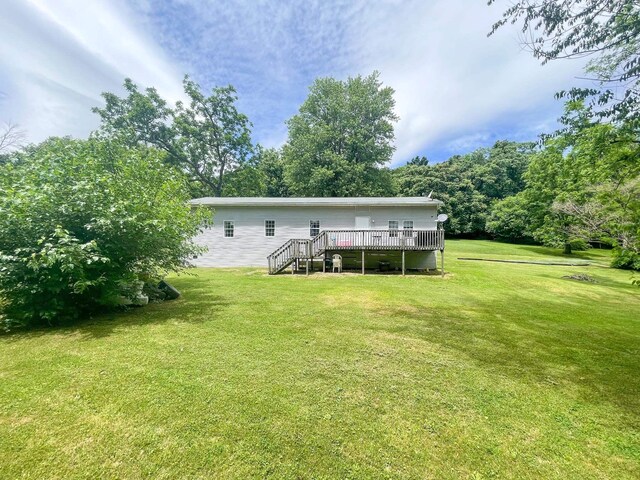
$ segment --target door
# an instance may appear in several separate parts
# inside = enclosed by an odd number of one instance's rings
[[[355,219],[355,229],[359,230],[364,229],[370,229],[371,227],[371,217],[369,216],[356,216]]]

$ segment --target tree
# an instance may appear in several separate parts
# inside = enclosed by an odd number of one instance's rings
[[[587,74],[599,84],[598,88],[574,88],[567,92],[559,92],[558,96],[574,101],[587,101],[587,110],[590,117],[597,120],[612,121],[636,132],[640,131],[640,5],[637,0],[518,0],[503,13],[503,18],[494,24],[489,36],[507,23],[515,24],[521,22],[522,31],[525,36],[524,42],[536,58],[541,59],[543,64],[553,60],[588,57],[592,57],[587,67]],[[496,0],[488,0],[491,5]]]
[[[629,241],[634,235],[628,227],[628,218],[634,219],[638,203],[626,202],[627,208],[621,210],[617,203],[626,196],[623,192],[635,183],[638,173],[638,150],[640,126],[640,3],[636,0],[518,0],[505,11],[501,20],[495,23],[489,35],[508,23],[521,23],[525,44],[543,64],[552,60],[591,57],[586,69],[587,75],[597,83],[595,88],[575,88],[557,93],[557,98],[568,97],[566,113],[559,119],[566,127],[555,133],[556,141],[547,141],[543,150],[531,164],[526,176],[527,187],[523,193],[531,202],[527,213],[529,229],[537,240],[550,244],[564,243],[566,252],[570,252],[573,239],[582,242],[608,238],[616,247],[617,257],[635,255]],[[600,204],[592,200],[594,194]]]
[[[411,162],[393,171],[396,188],[401,195],[412,196],[422,196],[431,193],[444,202],[443,212],[451,216],[446,228],[449,234],[465,236],[480,236],[486,234],[486,220],[492,204],[496,201],[517,193],[524,188],[523,174],[526,170],[535,146],[531,143],[522,143],[499,141],[493,147],[479,149],[466,155],[456,155],[444,162],[429,165],[423,157]]]
[[[486,225],[486,231],[499,239],[509,241],[518,241],[532,239],[532,234],[529,228],[529,218],[528,216],[530,205],[527,198],[521,193],[518,194],[507,197],[500,201],[495,203],[487,220]]]
[[[389,195],[392,185],[390,172],[381,168],[389,161],[394,150],[392,143],[394,137],[393,124],[398,118],[393,111],[395,103],[392,88],[382,86],[378,71],[366,77],[358,76],[341,81],[330,78],[318,78],[310,88],[310,93],[297,114],[288,121],[289,139],[283,150],[286,182],[292,194],[304,196],[366,196]]]
[[[152,148],[127,148],[112,142],[84,141],[52,138],[21,153],[22,161],[10,163],[0,170],[0,247],[0,297],[4,301],[0,318],[5,327],[17,324],[30,325],[76,319],[81,315],[116,305],[121,298],[136,295],[139,282],[160,280],[167,272],[182,270],[191,256],[201,251],[191,240],[208,217],[204,210],[192,210],[188,204],[189,194],[186,177],[180,172],[168,172],[161,152]]]
[[[504,198],[516,194],[524,189],[525,183],[523,175],[526,171],[536,147],[535,143],[529,142],[497,141],[491,148],[484,152],[487,161],[479,161],[477,165],[473,170],[474,184],[480,192],[491,200]]]
[[[25,137],[24,131],[20,129],[18,125],[11,123],[5,123],[0,130],[0,155],[6,154],[12,150],[20,146]]]
[[[407,162],[407,165],[426,166],[430,163],[426,156],[416,156]]]
[[[615,257],[613,265],[619,268],[626,268],[640,270],[640,177],[635,177],[620,184],[613,182],[603,184],[591,190],[591,197],[581,204],[571,199],[555,202],[552,209],[573,219],[569,227],[570,233],[575,237],[585,239],[596,239],[610,243],[616,248]]]
[[[256,197],[265,196],[266,189],[265,182],[265,178],[263,173],[259,168],[254,158],[244,163],[240,166],[226,175],[224,196],[233,197]]]
[[[253,156],[241,166],[227,175],[225,191],[225,196],[252,196],[285,197],[290,195],[284,176],[284,163],[280,152],[273,148],[267,148],[257,145]]]
[[[266,149],[259,147],[256,154],[258,169],[262,172],[264,180],[264,195],[268,197],[285,197],[289,196],[290,192],[285,180],[285,164],[281,152],[275,149]]]
[[[632,226],[640,213],[638,202],[631,201],[640,173],[640,146],[634,141],[636,137],[622,127],[605,124],[590,124],[587,120],[588,112],[580,103],[568,102],[565,115],[586,126],[547,139],[542,149],[533,156],[524,176],[526,187],[518,196],[517,206],[513,204],[514,200],[504,200],[494,206],[491,217],[503,220],[508,212],[512,222],[510,235],[514,235],[518,230],[518,226],[526,226],[519,232],[524,236],[532,236],[535,240],[550,246],[564,247],[566,253],[591,241],[601,241],[613,244],[620,253],[633,251],[635,232]],[[497,236],[509,231],[503,222],[497,221],[488,226]],[[589,215],[595,215],[589,221]]]
[[[252,151],[248,118],[237,110],[235,104],[237,100],[235,89],[231,86],[213,88],[209,96],[203,94],[199,85],[186,76],[183,83],[185,95],[189,98],[188,104],[178,101],[173,109],[153,88],[148,88],[142,93],[130,79],[125,80],[124,86],[128,96],[121,98],[112,93],[104,92],[105,107],[92,109],[101,117],[102,123],[98,136],[116,138],[130,146],[140,145],[153,146],[165,152],[169,163],[179,166],[190,176],[195,195],[224,195],[225,174],[243,165]]]

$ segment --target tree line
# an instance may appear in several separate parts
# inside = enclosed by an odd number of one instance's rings
[[[182,168],[190,176],[193,195],[242,196],[366,196],[425,195],[431,192],[443,201],[452,221],[448,227],[452,235],[477,237],[487,235],[507,240],[532,241],[563,247],[566,253],[595,241],[611,244],[626,252],[621,265],[638,267],[638,149],[640,134],[640,7],[634,0],[569,0],[560,5],[555,2],[522,0],[510,6],[489,32],[489,37],[508,23],[521,25],[525,45],[542,63],[576,57],[590,57],[585,73],[594,82],[592,87],[558,92],[557,97],[567,101],[559,132],[541,132],[542,143],[502,142],[431,166],[425,158],[416,158],[396,170],[387,168],[394,151],[394,123],[399,119],[394,112],[393,88],[381,84],[378,72],[341,81],[331,78],[317,78],[297,114],[287,121],[288,139],[280,150],[251,144],[249,119],[237,111],[234,87],[214,88],[208,97],[189,77],[183,81],[188,104],[171,107],[151,88],[141,93],[130,80],[125,81],[126,98],[105,92],[106,107],[95,109],[103,121],[98,134],[119,137],[131,145],[152,145],[167,153],[167,161]]]
[[[503,240],[537,242],[565,249],[566,254],[598,241],[616,247],[616,266],[638,269],[638,207],[639,141],[634,116],[604,122],[583,97],[568,99],[560,130],[538,142],[498,141],[493,145],[431,165],[426,157],[417,157],[395,170],[388,167],[394,151],[394,123],[399,119],[394,112],[393,89],[382,84],[377,73],[340,80],[329,78],[316,79],[298,113],[288,120],[288,140],[279,150],[251,144],[249,119],[237,111],[234,87],[215,88],[206,97],[196,83],[185,77],[184,86],[190,104],[171,107],[151,87],[142,92],[129,80],[125,81],[126,97],[105,93],[105,107],[95,109],[103,121],[96,137],[115,138],[127,145],[153,147],[164,153],[166,162],[187,174],[193,196],[415,196],[432,194],[444,202],[443,211],[449,214],[448,233],[453,236],[498,238]]]
[[[236,90],[231,86],[213,88],[208,95],[188,76],[183,83],[187,103],[177,102],[173,107],[152,88],[140,89],[128,78],[124,83],[126,95],[121,97],[109,92],[104,92],[105,106],[93,108],[102,121],[94,136],[115,139],[126,145],[154,147],[164,153],[167,163],[181,168],[189,178],[194,196],[372,196],[389,194],[391,190],[391,174],[384,166],[393,155],[394,123],[398,119],[394,112],[393,90],[380,84],[378,71],[368,76],[357,76],[343,81],[330,78],[318,78],[310,88],[309,95],[296,114],[287,123],[290,138],[281,149],[269,149],[251,143],[251,124],[247,116],[238,111]]]
[[[593,111],[582,99],[568,100],[562,122],[564,128],[540,142],[497,141],[494,145],[432,164],[424,157],[415,157],[403,166],[391,170],[388,166],[394,151],[394,123],[399,119],[394,112],[393,88],[383,85],[376,73],[339,80],[321,77],[311,85],[308,97],[288,123],[288,140],[279,150],[252,144],[250,119],[236,109],[237,96],[232,86],[213,88],[207,96],[196,82],[185,76],[184,93],[191,100],[171,106],[152,88],[141,90],[128,78],[124,84],[126,96],[104,93],[105,105],[94,109],[102,121],[99,129],[91,135],[94,141],[106,141],[131,149],[153,149],[167,167],[167,174],[185,178],[190,196],[417,196],[431,194],[444,202],[443,211],[451,217],[447,227],[449,235],[470,238],[486,237],[512,241],[536,242],[563,248],[567,254],[597,241],[616,247],[616,266],[638,269],[639,140],[631,121],[595,122]]]

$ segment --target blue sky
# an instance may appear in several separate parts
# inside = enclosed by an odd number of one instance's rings
[[[530,140],[554,127],[563,105],[554,99],[554,92],[575,84],[583,65],[578,62],[560,62],[543,67],[522,48],[516,27],[505,28],[489,39],[485,36],[494,21],[500,17],[505,1],[489,7],[484,0],[271,1],[261,0],[198,1],[194,0],[4,0],[0,26],[0,122],[18,122],[32,142],[54,135],[85,137],[98,123],[90,107],[101,104],[101,91],[122,92],[122,80],[129,76],[141,86],[155,86],[170,102],[181,98],[181,79],[186,72],[206,89],[216,85],[234,84],[239,94],[239,109],[253,121],[253,140],[267,146],[280,146],[287,139],[285,121],[297,111],[314,79],[322,75],[340,78],[380,71],[382,81],[395,89],[396,113],[401,117],[396,126],[396,151],[391,165],[400,165],[416,155],[424,155],[436,162],[490,144],[499,139]]]

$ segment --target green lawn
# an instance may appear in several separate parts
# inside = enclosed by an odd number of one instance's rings
[[[447,277],[416,275],[283,275],[272,277],[257,269],[197,270],[197,276],[181,276],[172,280],[185,293],[181,299],[86,322],[75,327],[0,336],[0,478],[295,478],[577,478],[640,478],[640,289],[630,286],[630,273],[606,268],[608,252],[593,250],[579,257],[596,262],[587,268],[458,261],[456,256],[560,260],[557,252],[543,248],[476,241],[447,241]],[[593,284],[561,278],[572,273],[590,273],[598,282]]]

